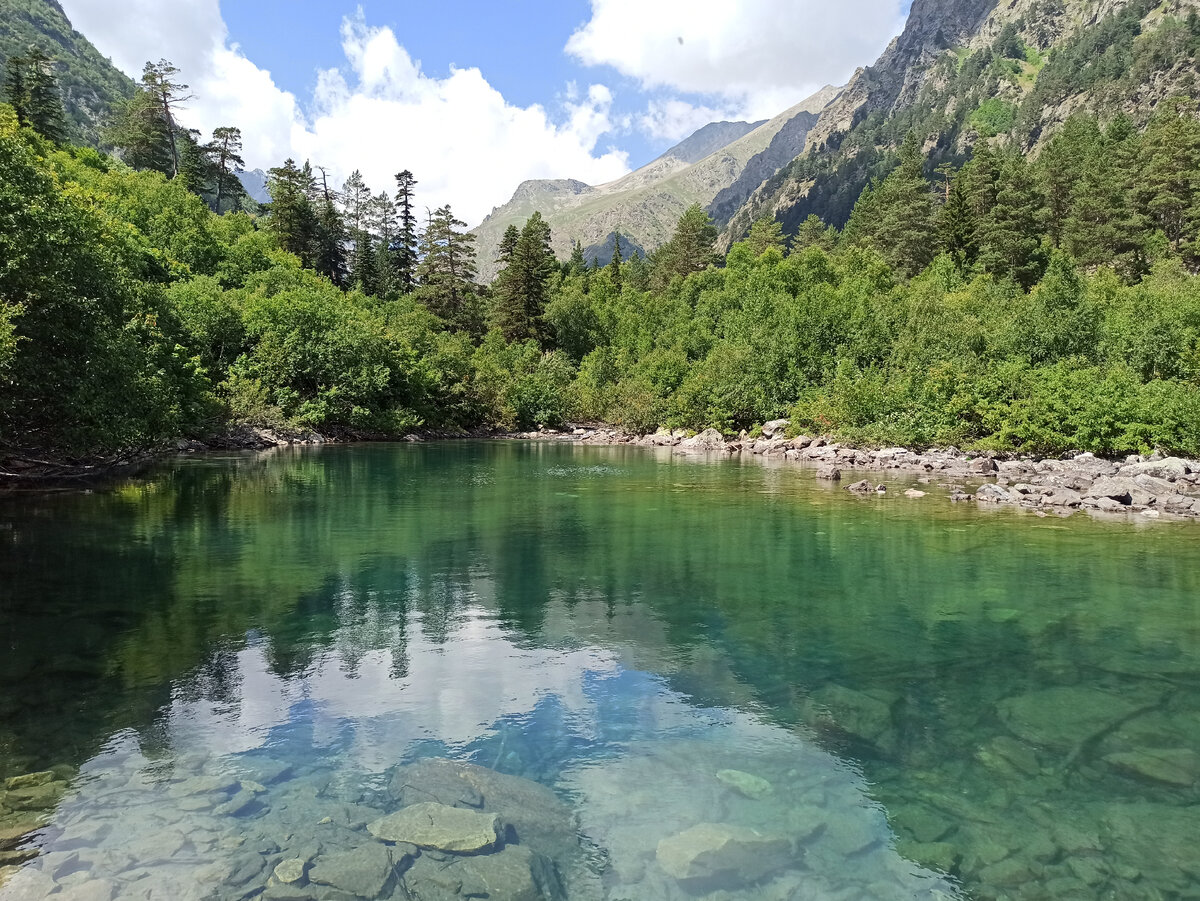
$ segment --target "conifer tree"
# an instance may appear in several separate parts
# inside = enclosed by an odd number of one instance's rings
[[[312,200],[315,184],[309,163],[299,168],[290,157],[282,166],[270,169],[268,173],[268,190],[272,199],[266,206],[268,214],[268,227],[275,235],[281,247],[299,257],[304,265],[316,269],[318,254],[318,216]]]
[[[224,200],[231,199],[236,203],[246,193],[237,175],[244,170],[244,160],[241,155],[242,151],[242,134],[239,128],[228,126],[216,128],[209,146],[215,163],[215,192],[214,209],[216,213],[221,214]]]
[[[474,235],[465,231],[465,223],[455,217],[448,204],[431,213],[421,243],[421,261],[418,268],[419,288],[417,292],[418,299],[452,328],[474,334],[480,331],[479,296],[474,280],[477,272],[475,258]]]
[[[873,242],[898,271],[909,276],[917,274],[932,260],[934,248],[934,207],[930,186],[923,173],[924,159],[919,139],[910,131],[900,151],[900,165],[883,182],[877,191]]]
[[[786,239],[783,233],[782,224],[773,216],[764,216],[756,221],[752,226],[746,240],[754,257],[760,256],[770,248],[774,247],[783,250],[786,246]]]
[[[1044,260],[1041,244],[1043,230],[1040,218],[1043,200],[1026,162],[1019,153],[1011,152],[1006,154],[1000,166],[995,187],[995,202],[982,221],[979,233],[979,262],[985,271],[997,276],[1011,279],[1027,290],[1035,283],[1043,270]]]
[[[493,287],[492,326],[500,330],[507,341],[522,341],[532,338],[541,341],[545,340],[543,316],[550,291],[551,278],[557,267],[550,244],[551,234],[549,226],[539,213],[535,212],[522,229],[505,267],[499,274]]]
[[[54,72],[54,61],[38,47],[30,47],[26,55],[10,57],[6,64],[5,97],[13,107],[20,125],[31,128],[46,138],[56,143],[62,143],[66,138],[65,114],[59,89]]]
[[[416,287],[418,259],[418,245],[417,222],[413,207],[414,201],[414,189],[418,183],[412,172],[406,169],[396,175],[397,188],[396,201],[396,210],[398,215],[395,251],[392,255],[394,279],[396,288],[402,294],[410,294]]]
[[[1182,98],[1173,98],[1163,102],[1147,129],[1142,142],[1142,167],[1138,198],[1154,225],[1162,230],[1176,253],[1196,239],[1195,224],[1195,208],[1200,199],[1200,183],[1196,174],[1200,171],[1200,121],[1196,117],[1196,102]]]
[[[121,151],[121,156],[125,163],[134,169],[156,171],[170,177],[174,174],[174,160],[168,128],[161,115],[159,104],[154,95],[144,89],[138,89],[120,108],[112,126],[105,133],[105,140]]]
[[[650,288],[650,272],[645,259],[640,250],[635,249],[634,254],[625,266],[623,272],[623,283],[637,292],[647,292]]]
[[[586,273],[587,265],[582,245],[577,238],[574,243],[571,256],[568,263],[568,268],[570,273],[576,275],[582,275]]]
[[[672,239],[655,253],[652,281],[656,287],[666,287],[676,277],[685,277],[690,274],[702,271],[718,261],[713,249],[717,234],[717,230],[710,217],[699,204],[694,204],[681,216]]]
[[[497,262],[503,267],[507,267],[511,263],[512,258],[520,239],[520,231],[515,225],[510,224],[506,229],[497,248],[498,256]]]
[[[345,225],[338,204],[338,194],[330,188],[327,171],[321,166],[320,193],[316,201],[317,215],[316,246],[314,268],[329,278],[334,285],[344,288],[348,281],[348,273],[345,248],[347,240]]]
[[[978,253],[976,240],[977,228],[975,214],[967,189],[965,176],[961,172],[948,181],[948,192],[945,200],[938,212],[938,246],[940,251],[948,255],[960,270],[965,271],[975,264]]]
[[[374,198],[360,171],[354,170],[344,184],[341,192],[349,238],[353,245],[349,265],[349,276],[350,284],[357,286],[366,293],[374,293],[377,287],[376,249],[374,241],[368,229],[371,204]]]
[[[156,111],[165,128],[171,155],[172,164],[171,177],[177,176],[180,170],[181,160],[177,137],[178,129],[175,113],[187,101],[194,99],[194,95],[185,94],[189,86],[174,80],[180,71],[167,60],[161,58],[158,63],[146,62],[140,87],[153,98]]]
[[[617,290],[620,291],[622,286],[621,274],[622,256],[620,237],[619,233],[614,233],[614,250],[612,258],[608,268],[608,272],[613,283]]]
[[[816,214],[810,214],[801,225],[792,241],[792,253],[799,253],[811,247],[817,247],[826,251],[832,251],[836,245],[838,237],[836,230],[827,226]]]
[[[392,199],[386,192],[379,192],[368,205],[368,229],[377,239],[375,271],[376,275],[376,293],[381,297],[388,297],[396,287],[398,283],[394,258],[398,250],[396,245],[398,240],[396,208]]]

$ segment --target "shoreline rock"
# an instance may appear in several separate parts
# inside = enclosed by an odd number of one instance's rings
[[[514,440],[547,440],[598,446],[672,447],[677,453],[760,459],[795,464],[815,470],[818,480],[837,482],[847,473],[883,473],[916,478],[925,486],[938,479],[951,501],[1023,509],[1040,514],[1069,515],[1076,511],[1156,518],[1166,515],[1178,519],[1200,519],[1200,461],[1156,454],[1148,458],[1134,455],[1123,460],[1108,460],[1084,452],[1061,459],[1049,459],[1028,455],[969,454],[953,447],[918,451],[897,447],[876,450],[845,445],[825,436],[783,438],[781,421],[768,423],[775,437],[725,439],[712,429],[691,437],[679,430],[636,436],[611,427],[590,426],[497,436]],[[863,496],[885,494],[886,487],[865,479],[856,481],[844,490]],[[903,494],[910,498],[926,496],[929,492],[911,489]]]

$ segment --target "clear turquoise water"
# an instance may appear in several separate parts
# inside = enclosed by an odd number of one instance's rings
[[[854,498],[793,467],[687,458],[640,449],[482,442],[313,449],[187,460],[110,489],[0,499],[0,778],[50,772],[0,790],[0,898],[348,898],[343,884],[276,885],[271,872],[279,861],[299,856],[311,866],[379,844],[363,826],[414,801],[396,786],[430,779],[429,757],[518,779],[482,789],[485,807],[517,825],[508,842],[543,854],[558,875],[539,891],[571,899],[1200,898],[1200,534],[1192,524],[1138,526],[955,507],[940,498]],[[695,848],[700,824],[756,830],[766,873],[742,861],[711,877],[678,879],[671,848]],[[463,897],[400,867],[374,897]],[[532,782],[554,793],[515,801]]]

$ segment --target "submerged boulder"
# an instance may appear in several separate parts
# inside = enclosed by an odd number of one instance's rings
[[[1064,686],[1042,690],[1001,700],[996,708],[1000,718],[1013,734],[1034,745],[1060,751],[1070,751],[1125,719],[1154,699],[1148,696],[1132,697],[1128,694],[1117,695],[1106,691],[1080,686]]]
[[[318,858],[308,874],[309,880],[314,884],[327,886],[363,898],[369,899],[384,896],[394,884],[396,866],[391,849],[379,844],[369,844],[354,850],[326,855]]]
[[[702,823],[677,835],[661,840],[657,847],[656,858],[663,870],[678,881],[685,883],[712,883],[715,887],[750,885],[790,865],[795,857],[791,841],[784,837],[764,834],[749,828],[727,824]]]
[[[725,769],[717,772],[716,776],[719,781],[728,786],[743,796],[753,800],[760,800],[773,793],[773,788],[770,782],[758,776],[735,769]]]
[[[425,802],[404,808],[369,824],[368,831],[382,841],[411,844],[420,848],[452,853],[469,854],[484,852],[496,847],[501,841],[500,816],[452,807],[435,802]]]
[[[579,852],[574,813],[553,791],[535,782],[472,764],[430,757],[396,769],[390,783],[391,793],[401,805],[406,806],[427,801],[499,815],[501,822],[515,833],[516,841],[557,860]]]

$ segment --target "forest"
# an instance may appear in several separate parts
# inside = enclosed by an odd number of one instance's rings
[[[269,172],[271,203],[258,207],[240,189],[241,131],[231,126],[205,138],[178,125],[175,111],[188,90],[167,61],[152,64],[103,137],[112,154],[69,144],[50,60],[32,55],[9,61],[0,122],[0,455],[75,460],[219,435],[235,424],[314,431],[333,438],[384,439],[422,431],[523,430],[572,422],[606,422],[639,432],[664,426],[738,433],[782,415],[796,431],[816,431],[863,444],[942,445],[1048,454],[1079,450],[1110,454],[1163,450],[1200,456],[1200,120],[1193,99],[1164,101],[1144,130],[1121,114],[1075,114],[1034,157],[1002,137],[980,140],[962,164],[941,162],[916,128],[908,132],[890,170],[873,176],[841,230],[811,216],[790,236],[773,217],[763,218],[722,259],[713,252],[717,229],[698,205],[682,216],[672,240],[644,259],[555,259],[541,216],[509,230],[499,248],[479,248],[449,206],[418,217],[419,181],[406,169],[382,192],[354,173],[339,186],[319,167],[289,160]],[[496,253],[502,269],[490,286],[476,282],[476,255]]]

